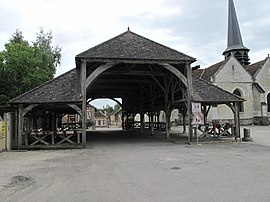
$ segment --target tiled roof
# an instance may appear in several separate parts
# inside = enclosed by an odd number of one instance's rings
[[[11,100],[10,103],[14,104],[19,103],[30,103],[34,104],[43,103],[60,103],[67,102],[71,103],[76,102],[80,102],[82,101],[80,97],[80,81],[78,71],[77,69],[72,69],[72,70],[65,73],[58,77],[47,82],[42,85],[35,88]]]
[[[253,78],[258,71],[259,71],[266,61],[267,60],[261,60],[263,61],[256,62],[256,63],[245,66],[247,71],[252,75]]]
[[[79,58],[98,59],[110,59],[141,60],[156,60],[160,61],[164,60],[169,61],[189,61],[194,62],[196,59],[187,55],[165,46],[153,41],[134,33],[130,31],[127,31],[113,38],[87,50],[77,55],[76,57],[77,61]]]
[[[95,116],[96,118],[107,119],[107,116],[100,111],[96,111],[95,114]]]
[[[201,77],[203,73],[205,70],[206,69],[194,69],[196,70],[192,70],[192,73],[194,76]]]
[[[235,102],[239,102],[244,101],[244,100],[236,95],[235,95],[216,86],[212,84],[211,83],[197,77],[193,76],[192,78],[193,88],[193,97],[192,95],[193,101],[208,103],[214,103],[219,104],[224,103]]]
[[[211,76],[215,75],[218,70],[227,62],[227,60],[223,60],[223,61],[217,63],[205,69],[204,70],[201,75],[200,78],[205,79],[203,80],[209,81],[211,80]]]
[[[77,69],[72,69],[72,70],[56,78],[51,80],[46,83],[11,100],[11,104],[27,103],[31,104],[48,103],[60,103],[81,102],[80,93],[79,75],[78,74]],[[208,82],[197,77],[193,76],[193,100],[200,102],[220,103],[229,102],[242,101],[244,100]]]

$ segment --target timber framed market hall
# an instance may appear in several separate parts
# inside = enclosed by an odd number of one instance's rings
[[[144,114],[148,114],[150,122],[149,126],[153,132],[158,120],[159,111],[164,111],[166,116],[165,128],[167,138],[170,138],[169,129],[170,115],[173,109],[178,109],[183,117],[187,117],[188,133],[188,141],[192,141],[193,134],[191,123],[192,116],[191,109],[191,102],[200,102],[205,119],[209,110],[212,105],[225,104],[233,110],[236,129],[234,134],[239,138],[240,131],[238,106],[243,100],[192,75],[192,69],[191,65],[196,59],[134,33],[129,30],[76,56],[76,67],[52,80],[13,99],[9,102],[15,109],[15,144],[17,149],[30,148],[42,148],[46,147],[61,148],[86,147],[86,110],[88,102],[99,98],[121,98],[123,129],[136,114],[140,114],[140,128],[144,128]],[[57,131],[59,127],[64,114],[78,114],[81,118],[81,125],[72,131]],[[43,131],[38,131],[38,128],[43,128]]]

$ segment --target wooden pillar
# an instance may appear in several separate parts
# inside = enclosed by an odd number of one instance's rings
[[[122,109],[121,119],[122,125],[122,129],[125,129],[124,116],[123,111]]]
[[[202,108],[202,112],[204,116],[204,124],[208,123],[207,122],[207,117],[211,108],[211,106],[210,104],[207,108],[207,105],[203,105]]]
[[[154,135],[154,113],[152,111],[149,113],[150,117],[149,116],[150,123],[151,135]]]
[[[181,107],[178,109],[182,116],[183,128],[183,133],[187,132],[186,131],[186,122],[187,108],[185,107]],[[180,120],[180,117],[179,118]]]
[[[193,132],[191,122],[192,117],[191,114],[192,116],[191,105],[191,97],[193,93],[192,84],[192,74],[190,64],[186,63],[187,80],[187,105],[188,121],[189,135],[188,139],[190,143],[191,142],[193,141]]]
[[[22,144],[23,130],[23,105],[21,104],[19,105],[18,114],[18,137],[17,148],[20,149],[21,149]]]
[[[144,132],[144,113],[142,109],[141,108],[140,116],[140,120],[141,130],[141,134],[145,133]]]
[[[91,106],[91,111],[92,125],[92,130],[95,130],[96,129],[96,125],[95,112],[95,108]]]
[[[169,131],[170,117],[169,112],[170,114],[170,109],[168,97],[169,91],[167,78],[166,80],[166,77],[164,82],[165,84],[165,107],[164,105],[165,109],[165,113],[166,127],[166,138],[169,139],[170,137]]]
[[[130,125],[129,124],[129,113],[127,111],[126,116],[126,125],[125,123],[126,127],[126,130],[129,130]]]
[[[239,113],[240,103],[236,102],[238,103],[235,103],[235,110],[234,114],[235,124],[235,139],[237,142],[237,137],[238,139],[239,137],[241,142],[240,130],[240,118]]]
[[[143,109],[144,108],[143,101],[143,96],[142,89],[140,89],[140,120],[141,134],[145,133],[144,132],[144,120],[145,122],[144,117],[145,113]]]
[[[82,143],[83,147],[86,147],[86,111],[87,105],[86,88],[86,69],[87,63],[84,61],[82,61],[81,65],[80,74],[81,82],[81,86],[82,104],[82,136]]]
[[[160,111],[158,111],[156,115],[157,119],[156,117],[157,130],[159,130],[160,126]]]

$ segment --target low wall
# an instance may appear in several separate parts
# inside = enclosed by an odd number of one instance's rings
[[[254,124],[256,125],[260,125],[265,126],[269,125],[269,122],[268,117],[254,117]]]
[[[5,140],[2,127],[2,122],[0,119],[0,151],[4,150],[5,148]]]

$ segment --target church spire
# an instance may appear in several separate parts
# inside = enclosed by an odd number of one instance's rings
[[[228,28],[227,45],[227,49],[223,52],[223,56],[224,54],[226,59],[227,58],[232,55],[242,64],[247,65],[249,64],[249,59],[248,55],[249,49],[244,46],[243,43],[241,35],[240,28],[238,22],[235,8],[233,0],[229,0],[228,9]]]

